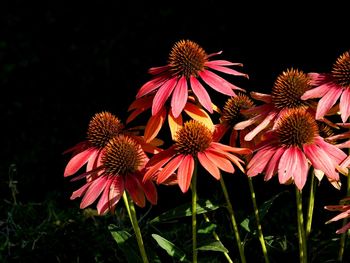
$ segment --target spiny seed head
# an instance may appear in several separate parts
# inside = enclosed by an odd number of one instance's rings
[[[118,175],[126,175],[131,174],[141,169],[141,168],[145,163],[146,157],[140,145],[129,137],[123,135],[119,135],[111,139],[108,143],[105,148],[105,153],[102,158],[102,162],[105,167],[107,174]]]
[[[276,132],[279,138],[282,145],[289,146],[298,146],[300,147],[304,144],[308,144],[313,143],[315,138],[318,134],[318,127],[316,122],[314,118],[308,113],[302,109],[292,109],[287,112],[278,120],[277,125]]]
[[[310,84],[310,80],[308,76],[303,72],[299,70],[292,69],[288,69],[288,70],[279,75],[276,80],[272,89],[272,101],[277,109],[281,109],[290,108],[288,109],[294,108],[298,108],[306,106],[306,101],[301,100],[301,96],[309,89],[311,88]]]
[[[175,141],[176,150],[182,154],[196,156],[198,152],[202,152],[206,150],[209,146],[212,141],[212,132],[203,124],[193,120],[189,120],[191,121],[186,122],[182,128],[176,133]]]
[[[203,70],[204,66],[207,61],[207,55],[203,48],[196,43],[192,41],[188,40],[180,40],[174,44],[171,51],[169,55],[169,64],[171,68],[175,75],[185,76],[188,80],[192,76],[197,77],[199,72]]]
[[[326,138],[325,139],[334,135],[334,132],[330,126],[325,123],[320,121],[316,121],[318,128],[319,134],[322,138]]]
[[[99,113],[95,114],[90,121],[87,134],[87,138],[94,147],[101,148],[105,147],[109,140],[117,135],[121,133],[124,128],[124,126],[118,118],[112,114],[106,111]]]
[[[248,109],[254,106],[254,104],[252,100],[246,95],[240,92],[237,96],[229,98],[226,102],[223,108],[220,119],[221,122],[229,125],[232,126],[241,121],[245,120],[245,117],[241,114],[241,110]]]
[[[334,79],[337,84],[345,88],[350,88],[350,53],[347,51],[340,56],[333,65],[332,72],[331,72]]]

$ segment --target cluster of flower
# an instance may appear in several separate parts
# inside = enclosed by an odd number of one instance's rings
[[[65,169],[64,176],[73,176],[86,164],[86,172],[77,176],[72,180],[85,179],[85,184],[72,194],[72,199],[82,196],[81,209],[89,206],[99,198],[97,209],[100,215],[114,209],[125,189],[137,206],[144,207],[146,199],[154,205],[157,201],[157,192],[155,184],[178,185],[183,193],[188,190],[198,163],[215,178],[220,179],[220,170],[234,174],[236,166],[250,177],[263,173],[267,181],[277,174],[280,184],[294,184],[300,191],[304,188],[311,167],[313,172],[311,176],[316,176],[319,181],[325,176],[334,187],[340,189],[340,174],[347,175],[350,158],[343,150],[349,147],[350,132],[339,133],[339,131],[350,127],[347,121],[350,114],[350,53],[346,52],[337,59],[328,73],[307,73],[293,68],[287,69],[278,76],[272,88],[271,95],[254,92],[247,94],[245,90],[234,85],[218,75],[223,73],[241,77],[248,78],[247,74],[242,73],[229,67],[242,67],[242,63],[235,63],[225,60],[212,59],[222,52],[207,54],[202,47],[190,40],[180,40],[172,48],[165,66],[150,68],[149,72],[153,77],[139,89],[135,100],[129,107],[130,114],[125,125],[115,116],[108,112],[97,113],[91,120],[87,132],[87,140],[66,151],[73,153]],[[167,121],[173,143],[168,149],[162,149],[163,142],[156,137]],[[230,97],[221,109],[213,103],[207,89],[207,87]],[[152,114],[144,127],[126,128],[132,121],[150,109]],[[329,221],[350,217],[350,205],[326,206],[330,210],[338,210],[343,212]],[[210,114],[219,113],[219,123],[215,125]],[[350,222],[337,232],[342,233],[350,228]],[[228,134],[229,140],[228,144],[220,143]],[[342,121],[336,121],[339,114]]]

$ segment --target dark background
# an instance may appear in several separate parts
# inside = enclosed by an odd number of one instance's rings
[[[88,122],[94,113],[107,110],[126,120],[128,106],[134,99],[137,91],[150,77],[147,72],[149,67],[165,65],[172,45],[178,40],[187,39],[195,41],[209,53],[224,51],[220,58],[244,64],[243,71],[249,74],[250,81],[237,80],[241,87],[251,90],[268,93],[277,75],[288,68],[293,67],[308,72],[327,72],[336,58],[349,48],[348,35],[348,14],[345,8],[321,4],[311,7],[295,2],[276,5],[215,1],[199,2],[190,7],[189,2],[168,5],[128,1],[122,4],[116,1],[72,2],[53,1],[40,5],[34,5],[25,1],[2,1],[0,9],[0,42],[1,132],[0,195],[7,200],[11,200],[11,192],[8,185],[10,174],[15,177],[18,192],[16,201],[24,203],[33,202],[41,203],[53,195],[59,207],[77,209],[78,202],[68,200],[72,190],[69,181],[63,178],[63,172],[69,156],[61,155],[63,151],[84,139]],[[342,195],[325,186],[321,192],[325,202],[337,203]],[[160,205],[171,207],[173,203],[181,203],[182,197],[175,198],[161,197],[166,191],[161,188]],[[272,182],[265,187],[257,190],[263,201],[277,185]],[[219,105],[226,99],[210,90]],[[181,195],[178,189],[171,194]]]

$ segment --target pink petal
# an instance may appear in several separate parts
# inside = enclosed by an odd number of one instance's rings
[[[276,149],[275,147],[267,146],[262,148],[261,148],[253,157],[250,161],[247,166],[248,172],[247,170],[247,175],[251,177],[263,172],[266,166],[270,160],[273,154],[275,153]]]
[[[311,162],[315,169],[317,169],[323,171],[329,179],[331,179],[337,181],[339,180],[339,175],[335,170],[335,165],[336,165],[328,155],[323,149],[315,145],[304,145],[303,148],[305,153],[307,157]]]
[[[350,93],[349,88],[345,88],[340,98],[340,106],[339,104],[341,114],[341,118],[344,124],[348,120],[350,113]]]
[[[154,174],[166,163],[172,158],[175,153],[173,149],[172,148],[167,150],[166,150],[159,153],[153,156],[147,164],[147,170],[144,176],[143,180],[144,182],[153,178]]]
[[[174,89],[177,83],[177,79],[176,78],[172,78],[163,84],[162,85],[157,92],[153,100],[152,109],[152,116],[156,115],[163,107],[165,103],[170,96]]]
[[[174,172],[179,166],[184,158],[184,156],[182,155],[178,155],[166,164],[166,165],[161,171],[157,177],[157,183],[160,184],[168,179]]]
[[[149,73],[153,75],[157,75],[167,71],[171,68],[170,67],[169,65],[165,65],[167,66],[153,67],[148,70],[148,74]]]
[[[211,161],[208,158],[204,153],[200,152],[198,154],[198,159],[200,163],[215,179],[219,180],[220,178],[220,172],[217,166]]]
[[[345,211],[339,214],[328,221],[325,223],[328,223],[340,220],[346,218],[350,217],[350,210],[346,210],[348,211]]]
[[[70,198],[72,200],[77,199],[75,198],[81,197],[84,193],[85,195],[85,193],[90,186],[92,182],[89,182],[87,183],[77,190],[73,192]]]
[[[325,82],[326,82],[330,81],[330,78],[325,74],[321,74],[312,72],[307,74],[311,81],[311,83],[309,83],[313,86],[319,86],[323,84]]]
[[[98,154],[99,156],[100,151],[97,151],[97,150],[93,152],[90,156],[89,161],[88,159],[86,170],[87,172],[92,170],[96,168],[97,166]]]
[[[266,94],[257,92],[250,92],[251,97],[254,99],[267,103],[271,103],[272,101],[272,96],[270,94]]]
[[[284,153],[285,149],[284,147],[279,147],[275,152],[267,165],[264,180],[266,181],[270,180],[275,173],[277,173],[278,169],[278,165],[280,160],[281,155]]]
[[[118,203],[124,192],[124,182],[122,176],[114,176],[110,178],[109,177],[109,182],[106,186],[104,191],[97,205],[97,210],[100,215],[104,214],[110,210],[112,210],[116,205]]]
[[[147,199],[152,205],[156,205],[157,203],[158,196],[157,194],[157,190],[153,182],[151,181],[146,181],[144,182],[140,181],[140,183],[142,187],[144,192]]]
[[[200,104],[211,113],[213,113],[213,111],[211,99],[208,93],[204,87],[202,85],[195,77],[191,76],[190,79],[191,88],[195,95],[197,97]]]
[[[185,77],[181,77],[178,82],[174,90],[171,101],[172,115],[176,118],[180,115],[184,108],[187,101],[188,96],[188,92],[187,81]]]
[[[169,77],[161,76],[159,77],[157,77],[145,83],[139,90],[136,96],[137,99],[150,93],[160,87],[168,78]]]
[[[295,161],[295,156],[294,151],[295,147],[287,147],[289,148],[285,148],[285,150],[280,159],[278,166],[278,177],[279,181],[281,184],[285,184],[287,182],[292,178],[293,174],[293,169],[295,169],[294,164],[296,160]]]
[[[262,122],[258,125],[250,132],[245,136],[245,140],[247,141],[251,141],[257,134],[263,130],[268,127],[275,118],[277,114],[277,112],[273,111],[274,112],[270,112]]]
[[[345,233],[349,228],[350,230],[350,222],[348,223],[341,228],[336,231],[337,234],[341,234]]]
[[[337,147],[324,141],[324,139],[320,137],[317,137],[315,140],[316,144],[326,152],[331,159],[333,159],[336,164],[340,164],[347,156],[344,152]]]
[[[87,163],[90,157],[98,149],[92,148],[88,148],[88,149],[84,151],[79,153],[72,158],[71,158],[66,167],[64,173],[64,177],[70,176],[77,172],[81,167]]]
[[[178,183],[181,190],[184,193],[188,191],[191,181],[194,169],[194,160],[192,156],[190,155],[186,155],[183,160],[180,166],[179,165],[177,176],[178,174]]]
[[[318,88],[314,88],[307,91],[301,96],[301,99],[304,100],[315,98],[320,98],[324,96],[329,90],[331,88],[331,84],[330,83],[326,83],[322,85],[317,87]]]
[[[316,112],[316,118],[317,120],[322,118],[322,117],[328,113],[328,112],[337,101],[341,94],[343,90],[340,88],[339,88],[332,86],[324,96],[319,100]]]
[[[209,61],[205,63],[206,64],[204,65],[209,67],[214,65],[219,66],[241,66],[242,68],[243,64],[241,63],[235,63],[225,60],[211,60],[213,61]]]
[[[206,63],[206,67],[207,66],[210,68],[218,71],[221,72],[228,74],[230,74],[236,76],[242,76],[248,78],[248,75],[244,73],[239,72],[230,68],[224,67],[225,66],[213,65],[208,65],[208,63]]]
[[[205,154],[208,158],[213,163],[220,169],[226,172],[230,173],[234,173],[235,170],[231,162],[220,154],[217,153],[213,151],[210,151],[210,149],[206,149],[208,150],[204,151]]]
[[[207,70],[206,70],[199,73],[200,77],[212,88],[217,91],[226,95],[233,96],[235,96],[235,93],[231,90],[235,87],[234,86],[222,78],[215,74]]]
[[[85,208],[93,203],[98,197],[102,192],[106,186],[108,182],[107,176],[102,176],[98,178],[94,180],[93,180],[89,188],[84,196],[80,205],[81,210],[82,209]]]
[[[133,174],[129,174],[124,177],[125,188],[134,202],[134,203],[140,207],[144,207],[145,205],[145,196],[142,188],[139,181],[137,180]]]

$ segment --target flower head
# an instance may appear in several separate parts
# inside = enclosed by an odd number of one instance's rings
[[[331,219],[326,222],[326,224],[337,221],[342,219],[349,218],[350,218],[350,205],[348,201],[350,200],[350,197],[348,197],[343,199],[340,201],[344,204],[336,205],[325,206],[324,208],[331,211],[340,211],[341,213]],[[346,232],[349,228],[350,230],[350,222],[349,222],[346,224],[341,228],[336,231],[337,234],[341,234]]]
[[[187,192],[189,188],[192,177],[197,160],[215,179],[220,179],[220,170],[231,173],[234,173],[235,170],[232,163],[236,165],[243,171],[242,165],[243,161],[231,153],[246,154],[252,153],[249,149],[243,148],[237,148],[224,145],[213,141],[213,134],[206,126],[201,123],[192,120],[185,123],[183,127],[177,132],[176,137],[175,144],[168,149],[160,153],[153,156],[147,165],[147,171],[144,178],[146,181],[156,177],[157,183],[164,183],[177,169],[177,178],[178,184],[182,192]]]
[[[344,124],[350,116],[350,55],[349,50],[336,59],[334,64],[330,73],[308,73],[312,81],[312,84],[315,88],[306,91],[302,98],[305,100],[315,98],[321,98],[318,102],[316,113],[316,119],[321,119],[327,114],[340,98],[339,109],[341,114],[341,118]]]
[[[254,92],[250,93],[252,97],[257,100],[263,101],[265,104],[253,107],[249,109],[242,111],[243,114],[252,115],[254,116],[246,120],[242,121],[236,124],[234,128],[237,130],[242,130],[254,124],[256,126],[245,136],[245,140],[250,141],[260,132],[269,128],[273,127],[274,122],[280,118],[284,113],[290,109],[306,109],[310,106],[308,102],[301,99],[302,94],[311,87],[309,78],[304,72],[294,69],[289,69],[278,76],[273,86],[271,95]]]
[[[211,100],[209,95],[203,85],[204,83],[219,92],[231,96],[235,96],[234,90],[243,90],[230,83],[215,73],[216,71],[237,76],[248,76],[245,74],[227,67],[230,66],[243,66],[239,63],[234,63],[224,60],[209,60],[212,56],[220,54],[221,52],[208,55],[197,43],[189,40],[180,40],[174,44],[170,52],[167,65],[149,69],[149,73],[154,75],[153,79],[144,84],[138,92],[136,98],[140,98],[155,91],[155,95],[152,104],[152,116],[156,115],[163,107],[171,96],[171,110],[174,117],[177,118],[185,107],[188,97],[189,87],[200,104],[211,113],[213,112]]]
[[[253,157],[247,165],[247,176],[255,176],[261,173],[265,173],[265,180],[271,179],[274,174],[278,173],[279,183],[286,184],[293,181],[299,189],[303,188],[306,182],[309,168],[309,163],[316,169],[324,173],[331,182],[339,182],[339,175],[337,169],[340,169],[339,164],[346,158],[346,154],[341,150],[335,146],[326,142],[319,134],[318,127],[316,122],[312,115],[303,109],[291,109],[284,114],[277,122],[274,130],[267,133],[266,138],[257,148]]]
[[[141,145],[131,138],[123,135],[119,135],[114,137],[110,140],[102,151],[99,165],[94,169],[73,178],[74,181],[90,175],[90,180],[87,180],[83,186],[72,194],[71,199],[79,197],[83,197],[80,208],[85,208],[93,203],[99,198],[97,205],[97,210],[99,214],[104,214],[109,211],[114,209],[124,192],[125,189],[137,205],[141,207],[145,207],[145,196],[152,204],[156,204],[157,200],[157,191],[152,181],[141,182],[145,171],[144,168],[148,158],[142,149]]]

